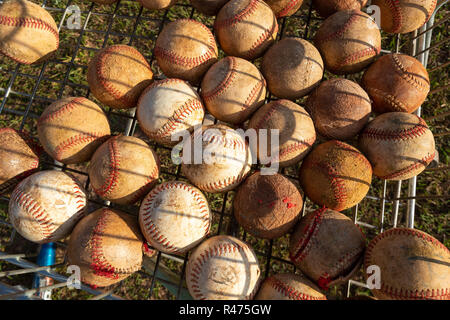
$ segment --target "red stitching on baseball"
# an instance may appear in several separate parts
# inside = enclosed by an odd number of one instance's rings
[[[273,115],[276,111],[278,107],[283,107],[283,105],[277,101],[280,101],[278,100],[274,102],[273,102],[269,109],[270,110],[267,110],[263,117],[258,122],[255,126],[254,128],[257,130],[259,130]]]
[[[289,2],[276,16],[278,18],[282,17],[288,14],[289,11],[296,5],[297,5],[300,0],[293,0]]]
[[[55,148],[55,159],[59,161],[63,160],[63,153],[67,151],[73,147],[80,144],[91,142],[103,137],[107,137],[108,136],[103,133],[93,132],[85,132],[87,133],[83,133],[73,136],[62,142]]]
[[[403,22],[403,18],[400,6],[399,0],[384,0],[384,1],[389,8],[390,10],[393,14],[393,33],[398,33],[398,32],[402,26]]]
[[[429,90],[429,83],[430,82],[426,81],[426,84],[418,80],[418,77],[411,74],[401,62],[399,58],[398,59],[398,54],[393,54],[392,53],[391,58],[396,69],[402,78],[407,82],[416,88],[420,91],[424,92],[428,92]]]
[[[197,138],[200,133],[202,134],[202,141],[211,144],[216,144],[221,146],[225,148],[230,147],[234,149],[243,150],[241,151],[246,151],[247,143],[242,141],[239,139],[231,138],[221,135],[216,134],[216,128],[209,128],[204,131],[202,130],[198,130],[194,132],[194,139]],[[226,132],[230,131],[227,128]]]
[[[338,67],[342,67],[353,64],[354,63],[360,59],[364,57],[371,56],[376,56],[380,53],[381,49],[380,47],[376,47],[376,48],[371,46],[371,47],[363,49],[352,54],[352,55],[348,56],[340,62],[338,63]]]
[[[158,162],[147,179],[144,185],[136,191],[131,200],[131,204],[136,202],[149,192],[152,186],[156,179],[158,179],[160,166],[158,160]]]
[[[421,118],[415,115],[414,115],[418,120],[419,123],[414,126],[415,127],[399,130],[387,130],[372,128],[367,128],[362,134],[364,137],[377,140],[402,140],[413,139],[421,136],[427,132],[428,127],[425,121]]]
[[[266,42],[266,40],[274,34],[278,33],[278,24],[276,20],[277,19],[274,19],[274,23],[270,29],[265,29],[264,33],[260,35],[260,36],[245,55],[248,59],[250,59],[254,57],[256,51]]]
[[[257,5],[261,3],[260,0],[251,0],[247,6],[243,10],[239,12],[235,15],[234,16],[224,20],[220,21],[216,19],[215,23],[214,24],[214,29],[218,30],[219,28],[232,26],[242,21],[246,18],[254,13],[257,7]]]
[[[427,17],[425,23],[427,23],[431,17],[434,12],[435,9],[437,4],[437,0],[433,0],[433,1],[430,8],[428,9],[427,13]]]
[[[315,141],[317,136],[313,135],[315,136],[309,138],[302,141],[298,141],[294,143],[288,145],[280,149],[277,157],[275,157],[275,160],[289,154],[294,152],[298,152],[300,150],[305,150],[311,147]]]
[[[242,107],[243,109],[247,109],[248,108],[256,101],[257,95],[259,92],[260,94],[262,89],[265,85],[265,81],[259,80],[252,89],[249,95],[245,101]]]
[[[395,110],[395,111],[400,112],[408,112],[408,108],[404,105],[402,101],[398,100],[396,97],[381,90],[374,88],[367,88],[367,92],[372,96],[377,96],[381,98]]]
[[[398,178],[405,175],[409,173],[417,170],[422,166],[426,168],[429,164],[434,158],[435,156],[435,152],[431,153],[433,154],[428,153],[425,157],[419,160],[415,163],[403,169],[397,171],[385,176],[380,177],[381,179],[388,180]]]
[[[77,97],[66,104],[62,106],[57,110],[48,114],[45,116],[41,116],[38,120],[38,125],[42,125],[41,124],[55,119],[61,116],[61,115],[74,109],[77,104],[82,104],[89,101],[86,98],[82,97]]]
[[[339,38],[346,32],[353,22],[358,18],[358,14],[357,10],[352,10],[352,14],[351,15],[345,24],[339,29],[335,32],[320,40],[320,42],[326,42],[334,39]]]
[[[110,158],[109,173],[108,177],[105,182],[104,185],[97,189],[93,188],[95,192],[102,197],[107,196],[116,186],[120,169],[120,155],[119,151],[117,147],[117,140],[118,136],[115,136],[109,139],[108,145],[109,155]]]
[[[277,291],[284,296],[287,297],[292,300],[325,300],[324,296],[319,297],[315,297],[299,291],[283,282],[275,277],[276,276],[271,276],[273,277],[269,277],[266,281],[270,285]]]
[[[233,81],[235,77],[236,74],[235,69],[237,65],[237,61],[238,60],[233,57],[229,56],[225,58],[224,58],[229,64],[229,70],[225,77],[213,90],[205,92],[202,91],[201,94],[206,103],[207,102],[221,95],[230,85]]]

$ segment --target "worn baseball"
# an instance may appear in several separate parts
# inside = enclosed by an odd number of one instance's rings
[[[39,139],[44,149],[54,159],[65,164],[81,163],[89,160],[95,151],[111,134],[108,120],[106,115],[98,105],[88,99],[81,97],[69,97],[55,101],[46,108],[38,120],[37,125]]]
[[[353,81],[341,78],[335,78],[322,82],[320,86],[307,98],[306,107],[313,120],[316,129],[319,134],[328,139],[348,140],[356,136],[364,127],[368,122],[372,110],[371,101],[368,95],[360,85]]]
[[[139,216],[139,221],[140,227],[145,238],[153,247],[162,252],[177,254],[181,254],[186,252],[201,242],[210,231],[211,221],[212,217],[207,200],[200,190],[189,184],[179,181],[169,181],[161,184],[154,188],[143,200],[140,207]]]
[[[138,102],[137,109],[137,117],[139,125],[142,130],[150,139],[164,145],[171,146],[175,145],[179,140],[185,131],[193,131],[194,127],[202,124],[205,114],[202,100],[195,90],[188,82],[178,79],[163,79],[165,80],[156,81],[145,89]]]
[[[435,0],[374,0],[371,5],[377,5],[380,9],[381,26],[382,30],[388,33],[408,33],[420,28],[430,19],[436,7],[437,1]]]
[[[337,140],[330,140],[315,147],[302,162],[299,173],[299,179],[306,196],[315,203],[337,211],[341,211],[352,207],[359,203],[366,195],[371,184],[372,178],[372,167],[368,160],[359,150],[348,144]]]
[[[80,269],[81,281],[95,287],[105,287],[116,283],[126,278],[135,272],[141,269],[143,257],[142,247],[143,245],[143,240],[136,217],[111,208],[101,208],[91,213],[85,217],[77,224],[72,233],[68,244],[67,253],[68,265],[77,265]]]
[[[249,245],[234,237],[226,235],[219,235],[210,238],[201,243],[191,254],[187,263],[186,272],[186,281],[188,289],[192,297],[197,300],[251,300],[255,295],[259,287],[260,279],[260,270],[257,258],[253,250]]]
[[[250,119],[248,128],[255,129],[258,134],[257,145],[251,140],[251,146],[258,156],[258,158],[262,164],[277,164],[281,167],[293,165],[303,159],[310,150],[316,139],[316,134],[313,121],[304,108],[291,101],[282,99],[270,102],[259,109]],[[272,140],[273,138],[278,136],[278,140]],[[279,130],[277,135],[274,130]]]
[[[267,278],[263,281],[257,294],[254,300],[327,300],[326,297],[314,283],[302,275],[298,274],[278,273]]]
[[[0,5],[0,52],[15,61],[24,64],[29,64],[38,63],[46,60],[52,56],[59,46],[59,35],[58,28],[52,16],[44,9],[40,6],[29,1],[21,0],[7,1]]]
[[[339,11],[350,10],[362,10],[367,4],[368,0],[313,0],[313,6],[318,13],[323,17],[326,18],[335,13]]]
[[[264,104],[266,92],[266,83],[264,78],[258,68],[250,62],[241,58],[228,56],[213,65],[206,73],[201,84],[201,95],[209,112],[217,119],[228,123],[239,124],[247,120],[251,115],[255,111]]]
[[[35,141],[24,132],[6,127],[8,128],[0,128],[0,194],[1,194],[10,190],[20,181],[36,171],[39,167],[41,150]]]
[[[215,33],[222,49],[227,55],[252,60],[262,56],[267,49],[273,44],[276,38],[278,30],[278,25],[277,20],[271,8],[263,0],[231,0],[224,5],[217,15],[214,25]]]
[[[331,286],[343,283],[349,279],[360,267],[362,263],[365,247],[365,237],[359,228],[354,224],[353,220],[338,212],[324,207],[308,214],[301,219],[291,237],[289,251],[291,261],[306,275],[318,284],[320,288],[327,290]]]
[[[149,64],[136,48],[125,45],[113,45],[104,48],[97,52],[93,59],[89,62],[87,80],[91,91],[94,97],[104,104],[112,108],[121,109],[135,108],[138,99],[144,89],[152,82],[153,74]]]
[[[298,11],[303,3],[303,0],[265,0],[266,3],[270,6],[274,13],[277,18],[281,18],[293,15],[294,14]]]
[[[182,172],[193,184],[203,191],[212,193],[216,193],[230,191],[236,187],[243,181],[250,171],[252,163],[252,153],[247,143],[244,138],[231,128],[225,125],[219,124],[215,125],[205,126],[199,130],[195,130],[189,139],[185,141],[183,145]]]
[[[157,39],[154,54],[160,68],[165,75],[170,78],[179,78],[190,82],[195,85],[199,84],[204,74],[218,59],[218,48],[214,37],[211,31],[203,24],[197,21],[189,19],[179,19],[167,24],[163,29]]]
[[[138,0],[139,3],[143,5],[142,6],[150,10],[162,10],[167,9],[174,5],[178,0]]]
[[[418,109],[426,99],[430,89],[430,82],[428,73],[425,67],[416,59],[410,56],[402,54],[389,54],[380,58],[367,69],[364,74],[362,80],[362,84],[367,91],[373,102],[373,110],[378,113],[391,112],[406,112],[411,113]]]
[[[229,0],[190,0],[191,5],[198,11],[206,15],[211,16],[215,16],[219,11]]]
[[[359,147],[373,166],[373,172],[377,177],[387,180],[405,180],[413,177],[421,173],[435,157],[435,143],[433,134],[423,119],[415,115],[402,112],[391,112],[382,114],[369,123],[360,135],[359,140]]]
[[[237,190],[236,194],[233,201],[234,215],[239,225],[243,227],[245,231],[259,238],[274,239],[282,236],[291,230],[300,217],[303,205],[303,199],[297,187],[289,179],[278,173],[271,175],[263,175],[258,171],[247,178]]]
[[[450,300],[450,252],[447,247],[435,238],[428,234],[418,230],[406,228],[393,228],[380,234],[369,243],[365,256],[365,269],[376,265],[379,269],[380,287],[371,289],[376,298],[386,300]]]
[[[271,47],[266,53],[263,58],[261,66],[261,70],[267,82],[269,91],[278,98],[295,100],[309,94],[314,88],[318,86],[323,77],[324,67],[322,58],[316,47],[304,39],[292,37],[287,37],[282,39]]]
[[[347,74],[358,73],[373,62],[380,52],[381,48],[381,34],[377,25],[370,16],[363,12],[358,10],[346,10],[336,12],[324,21],[315,36],[314,41],[322,56],[327,70],[335,74]]]
[[[92,157],[88,168],[88,172],[92,188],[102,198],[118,204],[132,204],[136,202],[149,192],[159,177],[159,159],[157,155],[143,140],[130,136],[113,136],[105,142],[97,149]]]
[[[75,225],[84,213],[87,202],[86,193],[75,178],[69,174],[65,172],[54,170],[48,170],[35,173],[21,181],[14,190],[11,195],[8,212],[10,221],[19,234],[30,241],[38,243],[46,243],[61,240],[69,235]]]

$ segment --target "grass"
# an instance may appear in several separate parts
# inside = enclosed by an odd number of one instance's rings
[[[164,18],[170,21],[191,16],[212,28],[214,19],[192,11],[185,1],[167,11],[151,11],[144,9],[136,26],[136,19],[140,11],[140,5],[132,1],[122,1],[119,5],[103,6],[80,0],[70,2],[79,6],[84,13],[92,9],[92,14],[82,13],[82,26],[89,20],[85,30],[69,30],[63,26],[60,36],[60,47],[55,58],[46,64],[41,81],[36,83],[43,66],[19,66],[17,75],[13,80],[12,75],[17,65],[6,58],[0,56],[0,96],[4,97],[6,88],[12,83],[11,91],[6,101],[4,110],[0,114],[0,127],[10,126],[18,129],[22,127],[36,136],[36,120],[47,105],[53,100],[68,96],[86,96],[101,105],[93,96],[89,95],[86,77],[87,65],[97,49],[105,45],[130,43],[130,33],[135,35],[131,44],[135,47],[150,61],[155,75],[161,77],[161,72],[152,57],[152,50]],[[233,234],[250,243],[257,253],[263,275],[283,272],[296,272],[295,268],[288,261],[289,235],[271,242],[247,235],[235,222],[232,215],[232,202],[234,191],[227,194],[206,194],[214,215],[211,234]],[[449,247],[449,198],[432,198],[432,196],[446,196],[449,188],[448,170],[426,171],[417,178],[417,194],[429,198],[417,200],[416,207],[415,227],[432,235]],[[430,51],[429,67],[432,91],[421,111],[436,137],[436,145],[442,167],[449,164],[450,147],[447,137],[449,124],[448,90],[438,89],[448,85],[448,69],[436,67],[447,62],[448,43]],[[152,277],[147,273],[143,271],[134,274],[119,284],[107,289],[127,299],[175,299],[174,293],[167,290],[162,281],[155,281],[151,291]],[[306,1],[301,10],[294,16],[286,20],[283,26],[283,36],[298,36],[312,39],[321,22],[314,11],[310,25],[305,25],[310,1]],[[381,223],[381,201],[366,199],[359,204],[358,220],[375,225],[375,229],[362,227],[369,241],[379,232]],[[146,138],[137,127],[135,135],[149,142],[156,150],[161,160],[164,172],[160,181],[172,180],[179,177],[179,168],[170,162],[170,150],[157,146]],[[123,132],[126,126],[125,111],[113,111],[106,107],[114,134]],[[52,299],[87,299],[93,296],[81,291],[64,288],[53,291]],[[7,248],[12,230],[6,226],[0,225],[0,251],[19,252],[17,248]],[[177,275],[183,274],[183,263],[161,256],[161,263]],[[32,275],[1,278],[1,281],[13,285],[30,286]],[[433,30],[433,45],[449,37],[446,25],[442,24]],[[332,288],[329,293],[330,299],[344,299],[347,288],[343,285]],[[382,197],[383,181],[375,179],[368,196]],[[393,202],[387,202],[384,229],[393,225]],[[395,48],[396,38],[383,33],[383,49]],[[47,0],[46,7],[65,9],[68,0]],[[405,225],[407,201],[400,201],[399,225]],[[0,198],[0,220],[7,221],[7,200]],[[410,45],[409,36],[403,36],[399,50],[408,54]],[[386,198],[395,198],[396,183],[388,182]],[[65,247],[59,244],[57,252],[57,263],[64,263]],[[369,291],[352,285],[351,295],[369,295]],[[293,177],[297,175],[299,164],[284,170],[284,174]],[[449,9],[448,5],[437,14],[437,21],[448,15]],[[7,263],[0,262],[0,272],[17,268]],[[62,11],[50,10],[57,23],[62,19]],[[86,173],[86,164],[68,167]],[[138,206],[121,208],[135,214]],[[358,82],[361,77],[360,73],[347,77]],[[407,194],[407,182],[402,183],[402,196]],[[65,267],[58,267],[56,271],[65,275]],[[316,207],[308,201],[307,212]],[[356,276],[356,280],[363,281],[362,271]],[[77,175],[82,181],[86,182],[86,175]],[[343,212],[353,218],[353,210]],[[36,94],[31,103],[29,97],[35,90]],[[24,112],[29,112],[26,120],[20,115]],[[325,78],[335,77],[327,72]],[[90,196],[96,196],[89,187]],[[303,103],[306,99],[299,99],[297,103]],[[259,67],[260,58],[254,62]],[[104,38],[109,30],[110,36]],[[221,50],[220,57],[225,56]]]

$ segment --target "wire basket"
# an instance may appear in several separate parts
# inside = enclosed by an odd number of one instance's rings
[[[157,78],[163,77],[156,64],[152,54],[157,36],[167,22],[187,17],[201,21],[212,30],[214,17],[206,17],[189,6],[188,1],[180,1],[173,7],[164,11],[150,11],[133,1],[119,1],[111,5],[100,5],[79,0],[44,0],[38,2],[54,17],[59,26],[61,43],[57,55],[45,63],[35,66],[23,66],[0,56],[0,127],[10,126],[20,130],[24,129],[36,136],[36,120],[47,105],[66,96],[83,96],[98,102],[90,94],[86,79],[87,64],[96,51],[108,45],[121,43],[136,47],[149,61]],[[141,286],[146,293],[137,297],[180,299],[191,299],[185,285],[184,275],[188,255],[172,255],[159,252],[152,258],[144,258],[144,268],[128,279],[104,290],[100,290],[81,284],[81,290],[67,290],[67,281],[70,275],[66,273],[64,254],[66,243],[56,242],[57,262],[50,266],[39,266],[35,261],[37,247],[30,248],[31,242],[21,246],[13,246],[19,237],[7,219],[8,195],[0,195],[0,299],[41,299],[44,292],[60,293],[52,298],[103,299],[118,299],[135,297],[129,293],[129,287]],[[444,214],[448,211],[448,197],[445,193],[445,182],[448,166],[435,161],[423,174],[407,181],[391,182],[375,179],[367,196],[360,204],[343,212],[352,218],[365,232],[369,240],[378,233],[388,228],[403,225],[413,229],[417,214],[418,203],[431,202],[433,209]],[[382,35],[382,53],[402,52],[415,57],[428,69],[431,78],[437,77],[439,81],[434,86],[424,107],[431,111],[423,114],[420,107],[415,114],[425,117],[442,149],[446,146],[445,138],[448,133],[445,123],[441,124],[449,114],[446,105],[446,76],[448,41],[445,26],[449,16],[447,8],[437,17],[437,13],[448,1],[438,2],[436,10],[427,24],[415,32],[405,35]],[[269,241],[254,238],[242,230],[235,221],[232,210],[233,191],[218,195],[207,194],[213,216],[213,228],[211,234],[227,234],[235,236],[251,244],[257,254],[262,272],[265,277],[280,271],[297,272],[296,267],[287,259],[288,236]],[[162,159],[161,174],[162,180],[184,180],[179,167],[170,163],[170,149],[149,141],[138,127],[134,110],[118,111],[105,107],[113,132],[137,136],[147,141]],[[288,36],[297,36],[311,41],[322,20],[315,14],[310,1],[305,1],[301,9],[293,16],[279,20],[280,27],[277,39]],[[93,207],[110,206],[92,193],[85,165],[64,165],[47,158],[43,163],[43,169],[55,169],[70,172],[83,181],[86,189],[91,196],[89,202]],[[333,288],[329,291],[329,298],[339,299],[369,293],[362,270],[345,285]],[[23,279],[35,274],[53,279],[53,283],[39,288],[30,288]],[[81,29],[69,29],[66,24],[73,12],[73,4],[81,9]],[[298,165],[281,170],[287,177],[297,180]],[[312,211],[316,206],[306,199],[302,214]],[[448,231],[445,227],[434,236],[445,242]],[[119,209],[137,216],[138,205]],[[428,180],[437,179],[438,186],[430,191]],[[434,61],[429,61],[436,51],[445,57]],[[437,107],[433,102],[435,96],[445,101]],[[435,28],[444,29],[436,38],[432,36]],[[361,75],[349,75],[349,79],[359,81]],[[164,296],[156,292],[164,286]],[[207,115],[207,121],[215,122],[211,115]],[[275,99],[268,93],[266,102]],[[326,79],[333,76],[325,72]]]

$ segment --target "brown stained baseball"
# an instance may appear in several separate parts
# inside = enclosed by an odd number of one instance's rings
[[[130,136],[120,136],[112,136],[98,148],[93,155],[88,168],[88,173],[92,187],[96,194],[106,200],[119,204],[133,204],[147,194],[157,181],[159,177],[159,159],[156,153],[143,140]]]
[[[20,181],[36,171],[39,167],[41,150],[35,141],[34,141],[25,133],[8,127],[6,128],[0,128],[0,194],[4,193],[12,189]]]
[[[285,99],[272,101],[261,107],[251,118],[247,128],[255,129],[258,136],[256,141],[250,139],[250,146],[255,153],[262,164],[277,164],[281,167],[289,166],[297,163],[305,157],[311,149],[316,139],[316,133],[312,119],[305,109],[291,101]],[[277,135],[279,139],[272,142],[272,137],[276,138]],[[279,130],[277,134],[274,130]]]
[[[188,81],[194,85],[199,84],[203,76],[206,72],[218,59],[218,48],[214,37],[211,31],[203,24],[195,20],[189,19],[179,19],[165,25],[157,39],[154,52],[157,62],[164,75],[170,78],[177,78]]]
[[[344,283],[359,269],[362,263],[365,249],[365,237],[360,230],[350,218],[336,211],[324,207],[308,214],[302,218],[291,236],[289,249],[290,259],[306,275],[311,279],[322,289],[327,290],[331,286]]]
[[[82,282],[95,287],[105,287],[117,283],[126,278],[135,272],[141,269],[143,257],[142,248],[143,244],[143,240],[136,217],[111,208],[101,208],[89,214],[80,221],[74,229],[69,240],[67,251],[68,265],[77,265],[80,269],[80,274]]]
[[[144,90],[138,102],[137,111],[137,118],[140,127],[149,138],[163,145],[172,146],[178,143],[185,131],[193,131],[195,126],[201,126],[205,114],[202,100],[196,91],[188,82],[178,79],[163,79],[165,80],[156,81]]]
[[[335,13],[339,11],[348,10],[354,10],[352,9],[361,10],[366,6],[368,0],[313,0],[313,5],[314,9],[318,12],[320,16],[326,18]]]
[[[142,201],[139,212],[139,224],[142,232],[145,238],[153,247],[162,252],[174,254],[181,254],[186,252],[196,246],[206,237],[210,230],[212,216],[209,207],[207,199],[200,190],[191,185],[181,181],[171,181],[162,183],[153,189]]]
[[[39,63],[49,59],[59,47],[59,35],[58,28],[51,14],[38,5],[32,2],[24,0],[6,1],[0,5],[0,53],[19,63],[26,64],[30,64]]]
[[[371,289],[375,297],[382,300],[450,300],[450,253],[448,248],[434,237],[422,231],[408,228],[392,228],[378,235],[369,244],[365,256],[365,270],[370,267],[377,266],[381,275],[380,282],[380,287]]]
[[[292,229],[292,228],[299,219],[303,205],[303,199],[297,187],[287,178],[280,174],[263,175],[259,170],[247,178],[237,190],[235,197],[233,201],[234,215],[238,223],[246,231],[259,238],[274,239],[282,236]]]
[[[318,133],[327,139],[348,140],[356,136],[364,127],[368,122],[372,110],[371,101],[367,93],[355,82],[341,78],[336,78],[322,82],[320,86],[309,96],[306,104],[306,108],[311,116]]]
[[[227,55],[252,60],[262,56],[267,49],[273,44],[276,38],[278,30],[278,25],[277,20],[271,8],[263,0],[231,0],[224,5],[217,15],[214,25],[215,33],[222,49]]]
[[[233,124],[239,124],[244,122],[260,107],[264,104],[266,92],[266,83],[264,78],[258,68],[250,62],[241,58],[228,56],[214,64],[205,75],[201,84],[201,95],[205,103],[207,109],[216,119]]]
[[[167,9],[171,7],[179,1],[177,0],[138,0],[139,3],[144,7],[150,10],[162,10]]]
[[[337,140],[331,140],[318,145],[314,148],[303,161],[299,173],[299,180],[305,194],[310,200],[319,205],[338,211],[342,211],[357,205],[366,195],[372,182],[372,167],[368,160],[359,150],[348,144]]]
[[[393,112],[403,112],[412,113],[418,109],[426,99],[430,89],[430,82],[429,75],[425,67],[416,59],[410,56],[402,54],[389,54],[380,58],[369,67],[365,72],[362,79],[362,84],[368,93],[373,102],[373,110],[378,113]]]
[[[198,11],[206,15],[211,16],[215,16],[220,10],[229,0],[190,0],[191,5]]]
[[[139,51],[133,47],[125,45],[113,45],[104,48],[97,52],[89,64],[87,79],[92,95],[105,105],[117,109],[127,109],[135,107],[138,99],[144,89],[152,82],[153,74],[149,64]]]
[[[99,146],[108,139],[111,133],[109,123],[106,115],[102,109],[95,103],[83,97],[69,97],[55,101],[46,108],[38,120],[37,124],[39,140],[47,153],[54,159],[65,164],[74,164],[89,161],[92,155]]]
[[[382,30],[388,33],[393,33],[402,34],[411,32],[416,30],[423,26],[431,17],[436,7],[437,1],[435,0],[373,0],[372,5],[377,5],[380,9],[381,27]]]
[[[294,14],[298,11],[303,3],[303,0],[265,0],[266,3],[270,6],[277,18],[281,18],[293,15]]]
[[[46,243],[61,240],[69,235],[77,222],[84,215],[87,202],[86,192],[84,191],[79,182],[71,175],[63,171],[51,170],[48,170],[35,173],[21,181],[16,187],[11,195],[8,212],[9,218],[16,231],[25,238],[30,241],[37,243]]]
[[[257,257],[251,246],[240,240],[234,237],[226,235],[219,235],[210,238],[204,241],[192,251],[189,257],[186,268],[186,283],[191,296],[196,300],[252,300],[259,288],[261,272],[259,266]]]
[[[372,63],[379,54],[381,49],[381,34],[377,25],[370,16],[363,12],[358,10],[346,10],[334,13],[323,22],[315,36],[314,41],[324,60],[326,69],[332,73],[340,75],[358,73]]]
[[[238,186],[246,177],[250,171],[252,163],[252,153],[248,145],[243,136],[233,129],[223,124],[217,124],[202,127],[191,134],[190,139],[185,140],[183,144],[182,166],[181,169],[183,174],[197,187],[203,191],[211,193],[220,193],[232,190]]]
[[[314,88],[318,86],[323,77],[324,67],[323,61],[321,55],[315,46],[304,39],[292,37],[287,37],[282,39],[272,46],[264,55],[261,66],[261,70],[267,82],[269,91],[278,98],[295,100],[309,94]]]
[[[260,288],[254,300],[327,300],[326,297],[315,284],[304,276],[299,274],[279,273],[266,278],[262,283]]]
[[[433,134],[426,123],[423,119],[415,115],[402,112],[391,112],[380,115],[370,122],[362,132],[359,138],[359,147],[373,166],[373,172],[377,177],[387,180],[405,180],[413,177],[421,173],[435,157],[435,143]]]

